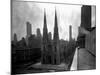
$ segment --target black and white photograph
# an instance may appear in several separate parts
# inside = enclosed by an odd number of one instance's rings
[[[69,71],[88,70],[95,70],[96,68],[96,6],[94,5],[87,5],[77,4],[63,3],[43,2],[32,1],[18,0],[11,0],[11,48],[11,73],[12,75],[25,74],[44,73],[59,72]]]

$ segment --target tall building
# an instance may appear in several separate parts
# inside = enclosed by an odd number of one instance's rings
[[[31,26],[30,22],[26,22],[27,28],[27,36],[30,36],[32,33]]]
[[[56,11],[55,9],[55,22],[54,20],[55,24],[54,22],[55,27],[54,25],[54,30],[53,43],[53,48],[54,54],[54,58],[53,61],[54,59],[54,64],[60,64],[60,57],[59,44],[59,37],[58,28],[58,24]]]
[[[85,28],[86,30],[90,30],[91,26],[91,6],[89,6],[83,5],[81,9],[81,27]]]
[[[96,28],[95,27],[93,28],[92,29],[91,22],[92,24],[91,17],[92,19],[91,15],[92,17],[91,13],[92,11],[91,6],[84,5],[83,7],[82,5],[81,12],[81,24],[79,28],[79,33],[77,41],[78,39],[78,45],[80,48],[78,50],[78,58],[77,69],[80,70],[91,69],[95,69],[96,67],[96,54],[95,56],[96,50]],[[85,56],[87,57],[84,57]]]
[[[28,39],[32,34],[31,26],[30,22],[26,22],[26,27],[27,31],[26,40],[27,47],[28,45],[28,41],[29,43]]]
[[[41,33],[39,28],[37,28],[37,37],[40,38],[41,38]]]
[[[70,24],[69,29],[69,41],[73,40],[72,39],[72,26]]]
[[[14,45],[18,44],[17,43],[17,35],[18,34],[14,33]]]
[[[78,42],[79,47],[84,48],[85,46],[85,36],[86,38],[85,34],[88,33],[86,32],[91,30],[91,6],[83,5],[81,8],[81,24],[79,28]]]

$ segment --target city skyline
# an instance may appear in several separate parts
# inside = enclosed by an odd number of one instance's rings
[[[54,26],[54,18],[55,8],[57,12],[58,26],[59,37],[60,39],[69,40],[69,25],[72,25],[72,37],[77,38],[78,32],[78,26],[80,26],[80,21],[81,15],[80,17],[81,11],[81,5],[76,6],[74,5],[62,5],[58,4],[42,3],[26,2],[21,2],[13,1],[12,3],[13,7],[12,12],[13,13],[12,18],[13,22],[12,20],[13,24],[12,22],[12,31],[11,36],[12,34],[11,38],[13,41],[13,34],[16,33],[19,41],[22,37],[26,37],[27,33],[26,35],[26,22],[29,21],[32,25],[32,34],[35,34],[36,36],[36,29],[39,28],[40,28],[40,31],[43,36],[43,23],[44,9],[44,7],[46,11],[47,23],[48,32],[52,32],[50,33],[53,35]],[[95,23],[95,18],[92,22],[94,21]],[[54,37],[52,35],[52,38]],[[24,13],[25,12],[27,13]]]
[[[65,71],[79,70],[83,70],[96,69],[96,6],[88,5],[80,5],[68,4],[44,3],[34,2],[18,1],[12,1],[12,5],[11,24],[11,74],[20,74],[37,73]],[[86,56],[86,58],[83,57]]]

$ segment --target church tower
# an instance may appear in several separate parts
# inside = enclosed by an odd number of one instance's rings
[[[56,9],[55,12],[55,21],[54,26],[55,24],[54,29],[54,33],[53,40],[53,44],[54,56],[54,64],[60,64],[60,58],[59,45],[59,39],[58,26],[57,18]]]
[[[41,57],[42,61],[42,64],[47,64],[47,58],[48,46],[48,32],[47,27],[46,16],[45,9],[44,12],[44,22],[43,33],[42,46],[42,59]]]

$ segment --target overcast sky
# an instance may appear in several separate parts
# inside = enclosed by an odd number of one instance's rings
[[[36,34],[36,29],[39,28],[40,28],[41,32],[42,35],[43,31],[43,24],[44,20],[43,22],[44,14],[44,7],[46,11],[47,22],[47,25],[48,31],[52,33],[53,35],[54,25],[55,10],[56,8],[58,21],[59,35],[60,39],[68,40],[69,38],[69,25],[72,25],[72,37],[76,38],[78,34],[78,26],[80,25],[81,21],[80,22],[81,18],[81,5],[73,5],[63,4],[59,4],[43,3],[29,2],[17,1],[13,1],[12,4],[12,34],[11,32],[12,36],[11,36],[13,39],[13,34],[16,33],[17,35],[18,40],[19,40],[23,37],[26,37],[26,22],[29,21],[32,25],[32,34]],[[93,18],[93,24],[95,24],[95,18]],[[93,15],[95,16],[94,13]]]

